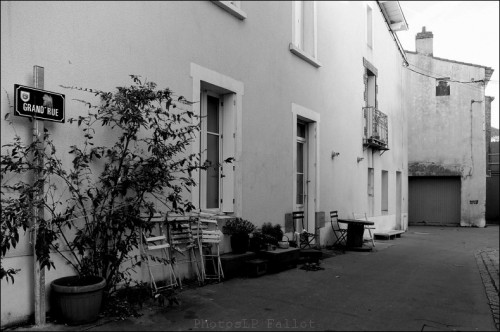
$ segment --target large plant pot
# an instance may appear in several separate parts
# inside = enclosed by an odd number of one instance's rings
[[[103,296],[103,291],[106,285],[105,279],[98,276],[92,276],[80,278],[77,276],[70,276],[57,279],[52,282],[51,286],[55,310],[59,318],[69,325],[76,325],[89,323],[97,320],[101,305]]]
[[[232,234],[230,240],[231,246],[233,254],[239,254],[247,252],[249,248],[249,235],[247,234]]]

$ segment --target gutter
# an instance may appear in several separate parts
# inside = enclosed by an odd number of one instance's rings
[[[395,32],[391,28],[386,16],[383,11],[380,3],[378,2],[380,1],[376,1],[380,11],[381,11],[382,15],[383,16],[388,29],[391,34],[393,38],[398,47],[398,49],[403,58],[404,64],[407,67],[409,64],[404,50]]]

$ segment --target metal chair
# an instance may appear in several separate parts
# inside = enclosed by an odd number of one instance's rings
[[[163,229],[163,225],[164,217],[159,215],[154,216],[150,216],[148,220],[155,223],[151,232],[141,231],[141,254],[146,263],[150,278],[150,286],[153,298],[157,298],[164,291],[170,290],[179,286],[175,272],[172,265],[173,263],[169,251],[170,245],[167,240],[167,237]],[[155,273],[160,268],[162,274],[158,275]]]
[[[347,241],[347,228],[343,228],[338,221],[338,211],[334,210],[336,211],[330,211],[330,221],[332,230],[334,235],[336,239],[333,244],[332,246],[334,247],[339,246],[345,246],[345,242]],[[336,234],[339,233],[339,235]],[[335,228],[336,225],[336,230]]]
[[[300,238],[299,236],[300,242],[299,246],[302,250],[303,249],[307,247],[311,248],[313,243],[312,242],[316,240],[317,236],[317,234],[308,232],[307,231],[305,227],[305,222],[304,211],[293,211],[292,214],[293,223],[294,231],[294,235],[296,232],[296,221],[297,219],[301,220],[301,224],[302,230],[300,233]],[[317,243],[314,245],[317,246]]]
[[[197,246],[197,240],[192,233],[192,219],[188,216],[181,216],[167,215],[167,229],[169,244],[170,242],[171,256],[174,257],[176,252],[184,257],[180,258],[177,256],[174,262],[176,267],[182,264],[187,264],[194,269],[199,284],[201,285],[203,281],[200,271],[199,263],[196,257],[195,249]],[[179,276],[178,280],[180,289],[182,289],[182,282]]]
[[[203,282],[208,279],[213,279],[219,282],[224,278],[224,275],[221,262],[219,244],[222,238],[222,234],[218,227],[218,221],[210,214],[202,212],[197,212],[192,214],[194,224],[192,224],[192,229],[193,233],[196,237],[198,250],[199,250],[201,266],[201,274]],[[212,262],[212,271],[206,264]]]
[[[375,247],[374,239],[371,230],[376,230],[375,226],[367,225],[365,225],[364,228],[365,230],[369,230],[368,231],[373,247]],[[368,221],[366,214],[367,213],[354,213],[353,211],[353,218],[359,220],[363,220]]]

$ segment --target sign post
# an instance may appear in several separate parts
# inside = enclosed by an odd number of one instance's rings
[[[33,208],[32,239],[34,268],[34,289],[35,323],[37,325],[44,325],[46,322],[45,276],[44,269],[41,269],[37,259],[36,251],[37,223],[38,218],[44,218],[44,211],[43,206],[39,208],[35,205]],[[37,141],[37,149],[42,151],[45,147],[43,141],[44,122],[36,119],[33,120],[33,140]],[[33,66],[33,84],[35,88],[44,89],[44,68],[39,66]],[[36,195],[36,200],[38,201],[43,198],[44,190],[44,183],[42,182],[38,188]],[[43,158],[40,153],[37,162],[38,168],[43,167]],[[37,183],[41,176],[38,170],[35,170],[34,179],[35,183]],[[15,100],[17,100],[17,92]]]

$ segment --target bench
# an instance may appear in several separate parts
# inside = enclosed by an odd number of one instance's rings
[[[392,240],[396,238],[400,238],[402,233],[406,232],[402,230],[392,230],[390,231],[384,232],[374,233],[374,236],[375,238],[390,239]]]

